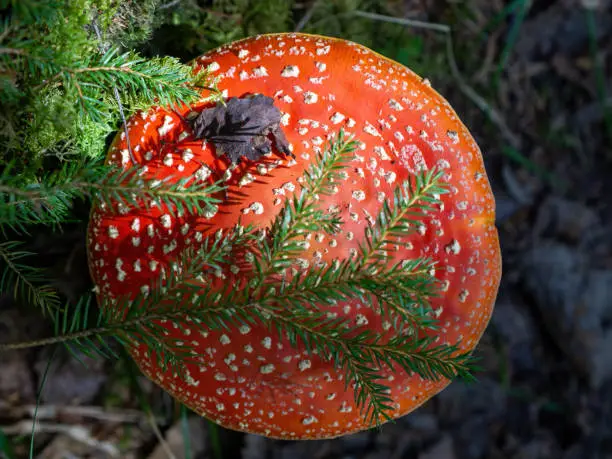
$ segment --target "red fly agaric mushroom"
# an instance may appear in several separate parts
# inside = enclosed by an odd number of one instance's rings
[[[158,106],[135,116],[127,123],[132,156],[123,133],[117,136],[109,151],[108,163],[125,170],[139,165],[142,176],[163,181],[172,175],[206,183],[222,178],[229,189],[219,204],[199,213],[187,210],[172,215],[164,205],[144,204],[115,213],[97,203],[92,211],[88,242],[91,271],[100,300],[148,292],[163,269],[170,277],[178,254],[187,247],[196,247],[207,237],[240,224],[268,228],[280,211],[284,199],[299,192],[302,175],[333,134],[341,129],[356,136],[360,145],[332,194],[318,196],[318,206],[327,211],[338,211],[344,225],[336,235],[302,233],[303,252],[294,264],[294,273],[316,264],[354,257],[367,229],[397,185],[425,169],[440,168],[451,192],[441,196],[439,212],[423,217],[416,231],[406,235],[401,244],[387,248],[388,263],[428,256],[436,262],[435,276],[443,286],[443,295],[430,299],[441,326],[436,332],[438,343],[458,343],[462,352],[474,349],[491,317],[501,274],[501,260],[494,218],[494,201],[478,146],[449,104],[424,80],[408,69],[360,45],[345,40],[301,34],[272,34],[245,39],[209,52],[194,62],[195,71],[209,71],[226,101],[225,107],[205,100],[177,112]],[[202,361],[199,365],[187,364],[183,376],[162,370],[143,346],[131,348],[132,356],[146,375],[190,408],[226,427],[277,438],[296,439],[330,438],[368,428],[345,377],[332,363],[287,340],[264,324],[254,323],[227,330],[207,329],[165,321],[159,323],[166,337],[189,344]],[[393,419],[411,412],[451,383],[447,378],[433,381],[400,369],[380,375],[390,388]],[[331,313],[351,320],[382,335],[391,325],[381,320],[379,312],[355,301],[323,306]],[[244,285],[252,271],[234,264],[214,273],[204,272],[197,279],[215,286]]]

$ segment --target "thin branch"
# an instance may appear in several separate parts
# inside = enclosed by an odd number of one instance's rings
[[[159,5],[158,8],[159,10],[168,9],[173,7],[176,6],[181,3],[181,0],[174,0],[170,2],[165,4]]]
[[[24,50],[12,48],[0,48],[0,54],[4,54],[21,55],[25,55],[27,54]]]
[[[319,3],[319,0],[314,0],[306,12],[302,17],[296,26],[294,30],[296,32],[301,32],[312,17]]]
[[[114,409],[97,406],[46,405],[28,405],[17,407],[11,407],[7,404],[0,402],[0,409],[10,417],[17,417],[28,416],[33,417],[36,412],[36,419],[45,420],[55,419],[67,416],[75,416],[113,423],[137,423],[142,421],[146,418],[147,414],[141,411],[133,409]]]
[[[153,314],[139,317],[115,324],[110,324],[73,333],[65,334],[36,340],[13,343],[0,344],[0,353],[12,350],[16,350],[33,348],[56,344],[67,343],[73,341],[78,341],[87,338],[109,335],[127,328],[134,327],[158,320],[175,320],[181,316],[185,316],[189,313],[184,311],[168,314]]]
[[[172,450],[163,436],[158,426],[153,412],[149,410],[147,413],[147,419],[152,429],[162,448],[166,454],[168,459],[177,459]]]
[[[121,457],[120,452],[116,446],[109,442],[101,441],[94,438],[90,429],[82,426],[57,423],[45,423],[33,422],[30,420],[24,420],[15,424],[2,426],[0,428],[8,435],[17,435],[22,436],[29,435],[32,431],[33,425],[36,433],[59,434],[66,435],[78,442],[98,450],[111,457]]]
[[[401,18],[363,11],[357,10],[349,14],[368,19],[377,20],[382,22],[393,23],[408,26],[410,27],[431,30],[444,33],[450,33],[450,27],[444,24],[433,23],[411,19]]]

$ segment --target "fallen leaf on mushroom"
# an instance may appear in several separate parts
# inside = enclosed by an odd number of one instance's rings
[[[382,411],[374,411],[374,421],[381,422],[409,414],[448,385],[453,368],[444,364],[451,353],[428,354],[439,369],[429,372],[424,363],[405,354],[413,339],[429,338],[413,348],[415,354],[440,345],[456,346],[455,352],[468,354],[477,344],[491,316],[502,271],[493,198],[478,145],[450,106],[425,80],[404,67],[360,45],[345,40],[301,34],[274,34],[248,38],[213,50],[194,61],[195,72],[209,71],[224,101],[208,99],[204,90],[202,101],[176,110],[158,106],[134,116],[127,124],[135,165],[131,161],[125,136],[118,135],[110,149],[107,164],[136,172],[147,182],[219,183],[226,188],[198,211],[188,206],[173,210],[163,198],[126,206],[119,213],[99,202],[92,210],[88,241],[90,266],[100,304],[110,309],[125,297],[138,297],[138,308],[159,307],[159,291],[169,295],[175,316],[168,313],[138,332],[158,335],[157,347],[129,339],[131,356],[146,375],[194,411],[226,427],[276,438],[295,439],[329,438],[369,428],[368,401],[374,393]],[[179,256],[184,252],[208,261],[213,250],[224,262],[212,261],[177,290],[175,277],[182,279],[191,259]],[[155,354],[179,347],[186,358],[183,371],[164,367]],[[255,228],[254,237],[234,252],[244,229]],[[411,320],[438,324],[421,332],[410,324]],[[370,351],[358,347],[361,334],[371,337]],[[196,319],[173,320],[192,306]],[[323,320],[319,328],[311,323],[310,316]],[[386,363],[376,356],[396,355]],[[390,343],[405,350],[399,356]]]

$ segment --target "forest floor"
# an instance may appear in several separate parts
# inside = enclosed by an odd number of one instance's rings
[[[454,384],[412,414],[382,428],[333,440],[304,442],[277,441],[223,430],[184,413],[122,359],[119,364],[82,356],[82,362],[58,350],[49,369],[49,350],[26,351],[0,355],[0,449],[10,437],[15,458],[27,457],[38,386],[46,379],[37,416],[36,457],[49,459],[72,458],[182,458],[186,429],[192,458],[297,459],[612,459],[612,194],[612,1],[519,1],[483,0],[470,2],[467,14],[427,0],[403,2],[400,11],[405,17],[452,25],[457,63],[478,97],[461,88],[449,68],[442,39],[433,32],[419,30],[406,32],[423,40],[416,67],[452,104],[480,144],[497,201],[498,224],[504,261],[504,274],[494,315],[478,350],[484,369],[475,385]],[[89,286],[84,248],[84,225],[76,225],[62,234],[41,234],[36,237],[42,261],[56,273],[58,287],[70,298]],[[7,296],[0,296],[0,335],[5,342],[44,336],[50,331],[39,315],[14,306]],[[516,8],[503,22],[493,20],[509,5]],[[513,24],[518,24],[519,32],[512,40]]]

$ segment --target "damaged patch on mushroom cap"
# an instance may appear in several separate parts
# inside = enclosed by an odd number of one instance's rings
[[[437,343],[461,341],[462,350],[475,347],[491,316],[501,271],[497,234],[494,224],[494,202],[478,147],[451,107],[425,81],[406,68],[356,44],[341,40],[301,34],[275,34],[256,37],[229,44],[200,57],[194,64],[197,70],[207,68],[218,78],[218,88],[230,97],[243,98],[256,92],[272,99],[284,117],[283,130],[295,159],[286,158],[273,144],[272,152],[253,161],[246,158],[237,166],[214,152],[209,143],[197,139],[189,124],[173,113],[158,107],[135,117],[127,123],[135,160],[147,168],[140,172],[146,178],[164,180],[171,176],[212,181],[222,176],[229,188],[227,200],[199,215],[187,211],[168,220],[163,204],[147,202],[118,215],[98,206],[92,211],[88,242],[92,275],[101,296],[107,297],[144,292],[161,271],[171,276],[176,255],[185,247],[196,246],[220,228],[231,229],[239,220],[266,228],[280,210],[282,201],[299,191],[302,174],[333,133],[341,127],[358,138],[360,146],[331,196],[320,196],[318,203],[327,212],[338,212],[345,223],[340,234],[303,233],[303,252],[289,271],[295,272],[356,254],[365,230],[396,186],[418,171],[435,167],[443,169],[451,192],[442,196],[440,210],[423,218],[412,233],[386,251],[390,263],[427,256],[437,262],[435,274],[445,288],[444,296],[431,301],[440,322]],[[180,380],[169,372],[161,373],[145,348],[134,348],[131,353],[143,372],[192,409],[229,428],[285,439],[328,438],[368,428],[342,373],[318,356],[309,354],[303,346],[296,348],[261,324],[251,324],[238,330],[202,332],[198,326],[179,328],[169,322],[165,324],[165,335],[190,344],[202,365],[188,364],[187,378]],[[407,414],[444,388],[449,381],[430,382],[398,369],[382,375],[394,401],[392,418]],[[327,306],[330,317],[348,317],[357,326],[366,327],[385,335],[391,328],[375,311],[356,301]],[[244,287],[251,266],[247,254],[219,272],[202,274],[202,278],[216,289],[231,284]],[[125,140],[117,136],[109,153],[109,161],[119,167],[131,167],[121,153],[127,148]],[[213,106],[202,102],[182,111],[183,116]],[[288,66],[294,66],[291,77],[281,75]]]

